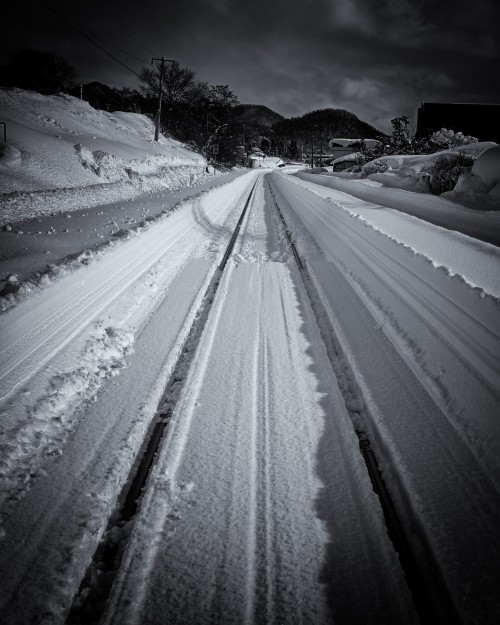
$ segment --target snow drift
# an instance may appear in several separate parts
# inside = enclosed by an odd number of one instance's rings
[[[51,202],[43,202],[52,213],[82,207],[82,200],[88,206],[136,196],[149,190],[168,189],[192,184],[195,179],[204,175],[206,162],[202,156],[185,148],[178,141],[162,137],[155,143],[153,122],[142,114],[127,112],[108,112],[94,109],[86,101],[61,93],[49,96],[19,89],[1,89],[0,94],[0,105],[7,129],[7,143],[0,148],[0,189],[2,193],[2,223],[40,215],[40,204],[37,200],[37,193],[51,193]],[[32,211],[33,203],[37,204],[36,212]]]

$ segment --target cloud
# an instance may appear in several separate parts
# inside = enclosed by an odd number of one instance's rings
[[[262,103],[287,116],[300,114],[322,107],[346,108],[381,129],[387,129],[391,118],[405,113],[414,117],[421,100],[500,102],[500,85],[496,77],[500,56],[500,45],[496,26],[500,21],[500,5],[492,0],[455,0],[453,5],[426,0],[318,0],[292,3],[288,0],[256,0],[240,3],[223,0],[184,0],[175,4],[144,0],[139,5],[122,0],[110,0],[103,5],[94,0],[69,4],[64,0],[48,0],[53,6],[138,73],[142,65],[137,58],[148,64],[152,55],[173,58],[196,71],[200,79],[215,84],[228,84],[243,102]],[[136,84],[137,79],[37,2],[28,13],[19,4],[16,15],[12,16],[2,42],[4,59],[8,50],[28,46],[51,50],[65,57],[75,66],[84,82],[99,80],[115,86]],[[131,55],[122,54],[117,47]]]

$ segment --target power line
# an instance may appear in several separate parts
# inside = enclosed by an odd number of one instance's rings
[[[104,48],[93,39],[76,26],[62,14],[47,3],[43,0],[39,0],[40,2],[54,13],[61,19],[68,24],[94,45],[111,58],[140,79],[142,77],[132,69],[123,63]]]
[[[147,65],[147,61],[138,57],[137,57],[123,49],[116,45],[108,41],[107,45],[112,47],[126,55],[144,65]]]
[[[120,27],[117,23],[115,18],[112,18],[93,2],[89,3],[104,16],[108,19],[109,22],[113,23],[113,25],[126,35],[133,41],[153,56],[156,56],[154,52],[153,52],[129,33],[125,29]]]
[[[65,16],[55,9],[49,4],[43,0],[38,1],[45,6],[89,41],[103,52],[137,77],[142,80],[142,77],[129,67],[123,63],[104,48],[69,20]],[[167,99],[171,106],[175,106],[183,117],[187,119],[191,119],[199,128],[200,126],[199,122],[191,114],[186,111],[182,110],[178,103],[167,97]],[[135,41],[142,47],[147,50],[149,50],[139,42]],[[128,36],[134,40],[133,36],[129,35]]]

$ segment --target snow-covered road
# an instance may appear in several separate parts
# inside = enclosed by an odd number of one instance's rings
[[[424,193],[412,192],[397,188],[389,188],[369,179],[344,179],[340,177],[329,175],[313,175],[304,170],[298,174],[300,178],[309,182],[313,188],[320,186],[337,191],[337,195],[351,195],[362,200],[367,203],[392,208],[415,216],[441,227],[457,231],[480,240],[500,246],[500,214],[498,210],[477,210],[455,203],[449,199]]]
[[[58,281],[5,313],[1,319],[1,372],[2,518],[6,535],[1,545],[3,601],[15,600],[12,622],[19,622],[18,609],[27,614],[35,613],[45,594],[66,597],[55,609],[60,614],[67,604],[95,546],[95,537],[101,532],[153,416],[167,380],[224,247],[231,234],[252,181],[247,176],[186,204],[178,211],[133,238],[115,246],[110,253]],[[51,577],[55,569],[64,570],[64,574]],[[20,539],[23,543],[23,558],[19,558]],[[31,571],[31,582],[26,579],[27,570]]]
[[[414,623],[414,614],[399,564],[386,534],[381,511],[358,450],[358,444],[296,267],[286,262],[288,254],[283,242],[278,239],[269,198],[260,186],[249,210],[248,222],[219,290],[181,398],[175,409],[172,425],[133,533],[131,543],[114,590],[104,623],[163,623],[166,609],[170,623],[328,623],[334,614],[338,623],[378,622],[382,614],[388,621]],[[377,575],[382,566],[387,575]]]
[[[170,623],[418,623],[418,619],[398,558],[388,537],[380,504],[372,488],[353,426],[368,434],[397,512],[429,583],[447,592],[462,622],[488,625],[500,619],[500,539],[500,326],[497,248],[383,207],[379,210],[343,193],[326,197],[307,182],[279,172],[263,175],[252,171],[190,202],[35,294],[1,316],[0,411],[3,540],[0,544],[0,608],[5,623],[62,623],[139,450],[244,205],[256,181],[246,217],[201,335],[189,349],[193,354],[162,445],[139,510],[102,621],[111,625]],[[294,263],[274,203],[282,210],[307,270],[302,275]]]
[[[499,265],[497,248],[481,243],[475,268],[474,288],[461,277],[461,255],[467,254],[472,242],[468,237],[442,237],[442,247],[448,248],[448,267],[438,262],[443,249],[423,250],[426,237],[416,237],[412,219],[391,209],[368,207],[360,200],[354,210],[353,198],[319,199],[316,189],[275,173],[273,180],[277,195],[296,234],[299,253],[308,260],[308,270],[338,344],[354,376],[364,404],[359,417],[359,428],[369,433],[400,515],[429,548],[427,558],[436,561],[465,623],[492,623],[500,616],[500,600],[495,589],[500,579],[500,542],[496,533],[500,520],[500,310],[498,297],[485,296],[484,280],[489,281]],[[427,229],[431,238],[437,228],[415,219],[417,229]]]

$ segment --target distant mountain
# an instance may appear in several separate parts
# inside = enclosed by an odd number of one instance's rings
[[[284,120],[283,116],[273,111],[264,105],[248,104],[242,104],[235,106],[232,112],[231,124],[241,128],[239,132],[243,133],[243,126],[245,126],[245,135],[247,139],[261,135],[267,134],[274,124]]]
[[[293,117],[289,119],[283,119],[273,124],[272,129],[275,135],[298,142],[307,143],[313,138],[315,142],[320,140],[327,142],[333,138],[372,138],[376,139],[385,135],[369,124],[360,120],[354,113],[341,109],[328,108],[311,112],[299,117]]]

